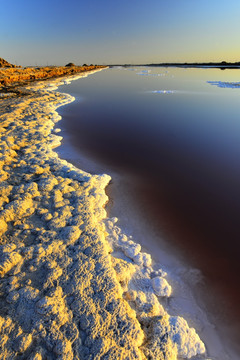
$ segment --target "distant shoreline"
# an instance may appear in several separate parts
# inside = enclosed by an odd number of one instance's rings
[[[229,69],[240,69],[240,62],[231,63],[222,61],[224,62],[213,62],[193,63],[162,63],[142,64],[121,64],[107,65],[110,67],[120,66],[125,67],[139,66],[166,67],[171,67],[192,68],[218,68],[222,70]]]

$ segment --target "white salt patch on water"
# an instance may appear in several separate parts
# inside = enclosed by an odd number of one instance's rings
[[[240,82],[230,82],[214,81],[208,81],[206,82],[210,84],[210,85],[214,85],[221,88],[225,88],[240,89]]]
[[[171,94],[179,92],[175,90],[151,90],[153,91],[146,91],[149,93],[166,94]]]
[[[54,134],[55,133],[57,133],[61,132],[61,129],[60,128],[57,128],[53,129]]]
[[[196,91],[191,91],[173,90],[167,90],[161,89],[163,90],[151,90],[145,91],[145,93],[154,94],[181,94],[194,95],[201,96],[199,95],[204,95],[209,94],[207,95],[212,95],[212,93]]]
[[[142,70],[139,72],[135,74],[140,75],[151,75],[150,72],[151,74],[151,70]]]
[[[135,74],[140,75],[153,76],[157,77],[160,76],[164,76],[170,72],[166,70],[165,72],[161,73],[151,73],[152,70],[142,70],[139,72]]]

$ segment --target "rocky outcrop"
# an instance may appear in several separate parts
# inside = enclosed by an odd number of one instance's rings
[[[0,67],[7,68],[5,67],[10,68],[16,68],[17,66],[10,63],[4,59],[2,58],[0,58]]]

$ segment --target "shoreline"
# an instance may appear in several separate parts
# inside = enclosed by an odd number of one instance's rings
[[[6,335],[7,330],[3,325],[1,329],[7,338],[4,350],[12,354],[20,352],[30,352],[33,341],[46,340],[45,348],[41,347],[40,357],[49,352],[70,358],[76,355],[76,341],[81,339],[81,350],[93,356],[115,350],[119,355],[126,351],[119,342],[124,341],[131,349],[129,353],[140,359],[150,355],[156,358],[176,359],[177,355],[188,358],[204,352],[205,348],[194,329],[190,329],[184,319],[178,316],[169,316],[158,300],[171,296],[171,287],[166,280],[167,275],[164,270],[151,268],[151,255],[141,252],[141,246],[133,241],[116,224],[116,218],[106,220],[106,212],[103,207],[107,200],[105,188],[110,179],[107,175],[91,175],[58,158],[52,149],[60,145],[61,138],[55,135],[58,129],[52,130],[55,123],[62,118],[57,114],[56,109],[74,99],[69,95],[50,92],[59,86],[63,80],[59,79],[46,86],[40,83],[38,90],[36,85],[32,88],[39,97],[44,96],[47,100],[40,101],[41,117],[37,119],[38,131],[30,125],[28,118],[32,120],[40,113],[34,101],[31,105],[35,112],[32,113],[24,101],[16,105],[14,110],[3,117],[5,133],[9,126],[31,140],[31,133],[38,138],[45,134],[45,146],[27,145],[22,139],[16,146],[10,140],[11,136],[3,136],[3,143],[7,143],[6,150],[8,164],[3,163],[3,178],[10,167],[12,161],[19,154],[23,154],[22,162],[29,161],[23,168],[22,178],[14,178],[16,185],[6,185],[1,216],[5,235],[11,236],[14,229],[7,229],[13,221],[18,222],[18,236],[23,236],[19,247],[17,235],[12,246],[6,245],[1,246],[4,262],[1,266],[3,281],[3,301],[9,303],[7,313],[14,314],[19,305],[28,313],[24,305],[31,306],[31,318],[37,318],[38,328],[28,326],[22,317],[18,318],[18,313],[8,320],[16,333]],[[111,295],[117,309],[112,312],[108,321],[104,320],[100,328],[98,322],[104,318],[96,316],[95,320],[86,309],[82,316],[89,325],[75,329],[76,338],[72,341],[67,337],[65,332],[48,341],[41,335],[44,329],[55,333],[51,317],[62,326],[69,327],[71,322],[79,321],[79,306],[84,307],[74,300],[74,296],[79,299],[80,288],[73,289],[76,277],[68,281],[61,275],[70,276],[70,270],[60,266],[61,262],[53,247],[60,248],[73,272],[79,273],[85,263],[78,256],[82,252],[91,264],[97,258],[101,274],[106,271],[107,281],[104,287],[112,287]],[[93,285],[87,287],[88,301],[105,302],[98,310],[105,311],[110,296],[103,291],[101,282],[97,285],[102,296],[94,298]],[[88,206],[88,216],[85,222],[79,218],[83,212],[74,214],[74,224],[70,223],[75,209],[73,205],[79,197],[85,199],[78,206]],[[36,271],[42,276],[41,269],[45,266],[48,270],[43,289],[32,286],[37,280],[31,274]],[[120,315],[123,324],[115,323],[119,339],[107,328]],[[97,243],[88,244],[89,236],[82,238],[80,230],[90,223],[92,231],[84,229],[85,233],[92,232],[90,238]],[[20,123],[26,122],[26,134],[15,127],[20,113]],[[24,179],[30,185],[30,190],[22,189],[19,196],[16,192],[22,185]],[[20,219],[15,219],[14,208],[23,206],[23,211],[19,213]],[[87,330],[95,328],[95,338],[90,339]],[[50,213],[45,203],[53,198],[53,204]],[[47,185],[39,187],[38,178],[44,178]],[[101,334],[101,345],[96,353],[96,342]],[[37,202],[44,201],[44,209],[39,211]],[[50,174],[45,173],[40,169],[45,163]],[[23,266],[29,266],[29,271],[22,276]],[[85,335],[85,341],[79,335],[80,329]],[[62,224],[57,224],[60,210]],[[28,166],[31,170],[29,176],[25,173]],[[89,281],[87,273],[82,281]],[[10,343],[18,340],[18,347]],[[40,155],[41,165],[35,157]],[[53,194],[46,193],[46,186]],[[78,264],[72,268],[72,260]],[[6,321],[1,313],[2,324]],[[38,180],[31,182],[34,175]],[[12,282],[8,287],[9,275]],[[62,102],[57,101],[58,96],[62,98]],[[35,211],[29,213],[29,207]],[[13,252],[17,262],[13,261]],[[70,298],[68,303],[63,298]],[[110,332],[112,336],[103,335]],[[31,153],[34,147],[35,155]],[[40,127],[39,120],[43,121]],[[36,223],[40,226],[35,229]],[[13,188],[15,193],[11,196]],[[65,316],[61,318],[62,311]]]
[[[20,86],[25,86],[36,81],[40,81],[57,80],[63,77],[70,76],[82,74],[96,70],[106,68],[106,66],[98,65],[89,65],[77,66],[73,64],[71,66],[70,64],[65,66],[56,66],[34,67],[27,67],[23,68],[19,67],[9,68],[10,67],[2,68],[0,66],[0,91],[8,93],[13,91]]]
[[[196,292],[198,284],[201,284],[202,278],[200,271],[186,264],[183,259],[179,260],[179,255],[176,251],[172,253],[166,244],[157,242],[159,236],[150,231],[150,226],[147,230],[144,223],[143,225],[141,214],[137,214],[136,208],[133,203],[129,198],[130,194],[127,187],[123,184],[124,180],[119,174],[108,171],[112,179],[106,190],[107,195],[110,199],[106,206],[107,216],[117,216],[118,220],[118,225],[125,234],[129,237],[137,240],[141,245],[143,251],[151,255],[153,264],[160,267],[167,272],[169,282],[172,287],[172,296],[168,299],[163,301],[164,306],[171,315],[179,315],[186,319],[189,325],[196,329],[197,332],[207,348],[208,360],[212,359],[223,360],[237,359],[235,353],[230,353],[222,343],[214,325],[210,321],[209,313],[205,303],[199,297],[199,291]],[[78,152],[70,142],[68,137],[60,146],[58,153],[68,161],[71,160],[77,167],[80,166],[90,172],[94,173],[103,171],[103,167],[92,159]],[[132,208],[126,212],[125,209],[129,209],[129,205]],[[66,130],[63,130],[65,139]],[[201,356],[195,359],[203,359]]]
[[[169,67],[190,68],[214,68],[222,70],[229,69],[240,69],[240,64],[239,62],[233,63],[229,63],[224,61],[222,62],[212,62],[192,63],[160,63],[140,64],[122,64],[107,65],[110,67],[119,67],[117,66],[124,67],[135,67],[133,66],[140,67],[146,67],[144,66],[151,67]]]
[[[33,95],[27,99],[11,102],[11,110],[0,117],[3,130],[1,142],[3,156],[1,176],[2,210],[0,214],[2,235],[0,251],[1,298],[0,323],[2,358],[11,358],[16,356],[32,359],[52,358],[71,359],[79,358],[80,354],[82,359],[98,358],[105,353],[116,354],[116,358],[125,357],[135,354],[134,358],[142,358],[140,347],[143,339],[143,335],[134,313],[125,301],[120,300],[122,293],[109,257],[109,248],[104,239],[104,228],[101,220],[106,216],[103,207],[107,200],[104,189],[109,180],[108,175],[92,176],[59,159],[53,149],[60,144],[61,138],[51,132],[55,124],[60,118],[55,109],[73,100],[71,96],[54,93],[41,88],[41,82],[33,90]],[[123,349],[120,342],[125,341],[127,348]],[[117,322],[120,314],[122,323]]]
[[[126,175],[121,175],[109,170],[107,166],[95,161],[93,156],[81,152],[71,144],[71,138],[64,126],[64,118],[63,123],[64,138],[69,137],[62,145],[58,152],[68,160],[70,160],[77,166],[94,173],[101,171],[106,172],[111,175],[112,179],[106,190],[108,197],[113,198],[106,208],[109,216],[117,216],[119,227],[126,233],[131,236],[139,242],[144,250],[152,255],[155,264],[157,257],[163,268],[166,269],[170,283],[173,287],[173,299],[171,296],[168,303],[168,311],[173,315],[177,312],[187,320],[191,326],[195,327],[206,346],[209,351],[208,355],[220,360],[231,359],[238,359],[237,352],[231,347],[235,344],[231,333],[234,330],[222,325],[221,321],[210,313],[206,301],[204,303],[204,282],[200,271],[187,264],[185,259],[172,249],[164,244],[163,238],[159,244],[159,234],[154,234],[149,227],[146,231],[146,225],[149,219],[142,224],[144,220],[133,205],[133,200],[134,196],[131,192],[128,182],[133,180],[126,178]],[[193,297],[191,302],[190,297]],[[223,344],[221,339],[224,339]]]

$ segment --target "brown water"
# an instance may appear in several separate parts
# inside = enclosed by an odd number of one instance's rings
[[[62,108],[60,112],[63,117],[61,125],[67,132],[74,147],[99,163],[105,173],[117,173],[125,177],[125,188],[142,217],[147,218],[156,233],[160,235],[171,248],[177,250],[190,265],[201,269],[206,281],[201,290],[210,294],[208,301],[212,312],[227,323],[231,315],[231,327],[236,329],[236,337],[240,335],[240,284],[239,280],[240,270],[239,256],[240,252],[240,168],[239,164],[240,146],[240,89],[235,85],[224,87],[222,83],[214,84],[208,81],[237,82],[240,78],[239,70],[151,68],[121,69],[112,68],[88,78],[75,81],[70,85],[61,87],[61,91],[70,93],[77,98],[75,102]]]

